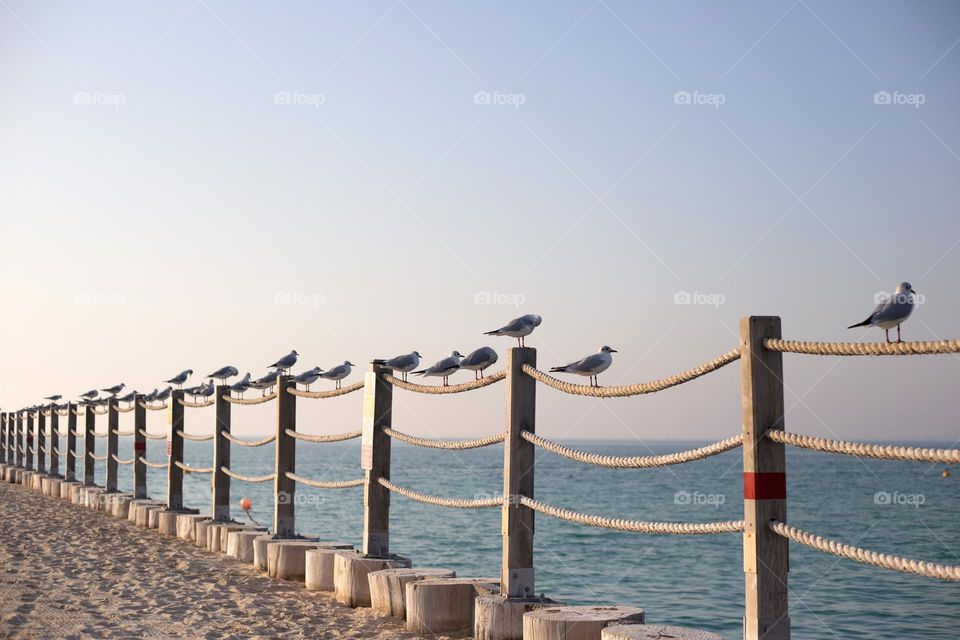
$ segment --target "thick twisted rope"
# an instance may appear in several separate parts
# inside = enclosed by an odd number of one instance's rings
[[[48,449],[45,447],[41,447],[40,450],[43,454],[47,454],[48,453]]]
[[[298,483],[317,488],[330,489],[335,489],[355,487],[363,485],[365,481],[363,477],[355,480],[339,481],[323,481],[311,480],[291,472],[285,472],[286,477]]]
[[[75,451],[68,451],[68,455],[76,459],[82,456]]]
[[[145,438],[158,440],[167,438],[167,434],[154,434],[150,433],[143,429],[139,429],[139,433],[145,437]]]
[[[384,427],[383,432],[392,438],[396,439],[415,446],[438,449],[457,450],[473,449],[492,445],[504,441],[506,434],[502,433],[480,438],[465,440],[447,440],[431,439],[414,436],[398,431],[388,427]]]
[[[585,525],[623,531],[662,534],[687,535],[715,534],[744,531],[744,521],[729,521],[706,523],[644,522],[598,516],[579,513],[571,510],[542,503],[520,494],[519,499],[521,504],[539,513],[563,520]]]
[[[269,436],[260,440],[250,441],[238,438],[232,435],[227,430],[221,430],[221,435],[229,441],[240,446],[249,447],[259,447],[270,443],[276,440],[276,435]]]
[[[76,408],[69,410],[71,411],[73,415],[78,416],[82,415],[77,408]]]
[[[129,465],[135,461],[135,457],[128,460],[119,459],[116,454],[111,454],[111,458],[116,462],[123,465]]]
[[[107,407],[106,407],[101,410],[96,409],[98,408],[92,407],[91,406],[91,411],[96,415],[105,415],[109,412],[109,408]]]
[[[606,398],[611,397],[623,397],[653,393],[688,382],[725,366],[739,359],[741,354],[739,348],[732,350],[694,368],[657,380],[629,385],[608,387],[596,387],[587,385],[568,383],[551,376],[527,364],[522,365],[522,370],[538,381],[550,387],[569,394]]]
[[[774,351],[815,355],[854,356],[911,355],[956,353],[960,353],[960,340],[920,341],[892,343],[838,343],[784,340],[778,339],[766,339],[763,347]]]
[[[819,551],[854,560],[866,564],[912,574],[952,581],[960,581],[960,566],[944,565],[884,554],[871,551],[837,542],[785,524],[772,519],[768,525],[774,533]]]
[[[447,498],[425,494],[417,491],[399,486],[379,476],[376,481],[390,491],[422,503],[452,508],[470,509],[500,507],[504,501],[502,497],[498,497],[482,499],[471,499]]]
[[[177,430],[177,434],[183,438],[187,440],[194,441],[206,441],[210,440],[214,438],[214,434],[204,435],[198,435],[188,434],[181,430]]]
[[[317,392],[299,390],[294,387],[287,387],[288,393],[300,397],[312,399],[325,399],[345,395],[363,388],[365,383],[361,381],[348,386],[326,391],[315,391]]]
[[[148,461],[144,456],[137,457],[138,461],[142,463],[148,467],[158,469],[165,469],[168,467],[168,463],[157,463]]]
[[[180,461],[174,461],[174,464],[185,472],[189,474],[194,474],[213,473],[213,467],[202,468],[192,467],[185,464]]]
[[[132,402],[127,408],[122,408],[118,406],[116,407],[116,411],[119,413],[126,413],[134,410],[135,406]]]
[[[56,411],[57,415],[63,417],[65,417],[69,415],[70,411],[69,409],[64,409],[66,410],[60,410]]]
[[[216,403],[214,399],[208,401],[200,402],[192,402],[181,399],[178,399],[178,401],[183,407],[188,408],[204,408],[209,407]]]
[[[244,398],[234,398],[230,394],[222,396],[224,400],[233,404],[244,405],[254,405],[263,404],[272,401],[277,397],[277,393],[276,392],[259,398],[246,399]]]
[[[713,456],[735,448],[742,444],[742,433],[726,439],[700,448],[672,453],[659,455],[628,457],[609,456],[576,450],[546,439],[526,430],[521,430],[520,437],[536,446],[566,458],[583,463],[612,468],[649,468],[666,466],[684,463]]]
[[[232,478],[246,482],[253,483],[260,483],[274,480],[277,474],[273,473],[261,476],[246,476],[234,472],[225,466],[221,466],[220,470],[227,475]]]
[[[771,429],[765,433],[766,437],[773,441],[802,448],[832,453],[862,457],[895,460],[955,464],[960,463],[960,449],[937,449],[861,443],[835,440],[787,432],[777,429]]]
[[[105,461],[107,460],[107,456],[106,454],[102,456],[98,456],[91,451],[86,454],[91,458],[97,461]]]
[[[116,429],[111,431],[113,432],[112,433],[118,436],[129,436],[134,435],[135,431],[133,430],[124,431]]]
[[[459,384],[446,386],[436,385],[425,385],[407,382],[388,374],[383,374],[383,379],[389,382],[396,387],[412,392],[426,394],[449,394],[470,391],[491,385],[502,380],[506,377],[506,369],[477,380]]]
[[[36,454],[37,452],[36,448],[32,447],[28,447],[28,452],[31,454]]]
[[[291,429],[286,429],[285,432],[290,437],[307,442],[316,443],[329,443],[343,441],[361,437],[362,431],[358,430],[356,431],[337,434],[330,434],[314,435],[301,433]]]
[[[80,434],[75,430],[69,430],[69,435],[71,435],[75,437],[79,437]]]
[[[103,438],[108,436],[110,434],[107,432],[102,432],[92,431],[93,435],[98,438]]]
[[[52,452],[61,457],[62,453],[58,448],[54,448]]]
[[[161,405],[152,405],[141,402],[140,401],[139,405],[146,410],[155,411],[161,411],[167,409],[168,405],[165,403]]]

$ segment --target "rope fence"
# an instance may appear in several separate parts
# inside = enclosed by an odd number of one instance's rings
[[[739,447],[742,443],[742,434],[738,434],[724,440],[696,449],[667,454],[633,457],[610,456],[576,450],[541,437],[524,429],[520,434],[521,438],[540,448],[569,459],[588,464],[612,468],[650,468],[674,465],[707,458]]]
[[[141,429],[139,433],[146,438],[151,439],[157,440],[162,439],[167,439],[167,434],[156,434],[150,433],[145,430]]]
[[[451,508],[472,509],[498,507],[502,505],[503,497],[476,499],[446,498],[426,494],[397,485],[382,477],[377,477],[378,483],[390,491],[406,497],[417,502]]]
[[[211,473],[214,471],[213,467],[207,467],[203,468],[193,467],[187,465],[180,461],[174,461],[175,465],[186,473],[191,474],[204,474]]]
[[[447,440],[431,439],[414,436],[398,431],[388,427],[384,427],[382,431],[390,437],[415,446],[438,449],[455,450],[464,450],[484,447],[503,442],[506,436],[506,432],[476,439],[458,440]]]
[[[783,431],[778,429],[771,429],[764,434],[772,441],[801,448],[837,454],[880,459],[951,464],[960,464],[960,449],[944,449],[922,448],[892,445],[879,445],[835,440]]]
[[[257,405],[269,402],[277,398],[277,394],[276,392],[263,396],[259,398],[248,399],[242,398],[236,398],[230,395],[221,396],[224,400],[232,404],[243,405]]]
[[[119,458],[116,454],[111,454],[112,459],[119,464],[124,465],[129,465],[135,463],[135,457],[128,460],[124,460]]]
[[[221,466],[221,471],[230,477],[238,480],[250,483],[259,483],[271,481],[276,479],[276,474],[274,473],[261,476],[247,476],[236,473],[224,466]]]
[[[364,385],[363,381],[348,386],[326,391],[318,391],[314,392],[296,389],[294,386],[287,389],[288,393],[298,397],[313,399],[325,399],[345,395],[362,389]]]
[[[138,405],[146,410],[153,411],[160,411],[165,410],[169,407],[166,403],[161,405],[153,405],[141,402]]]
[[[195,441],[208,441],[214,438],[214,434],[204,435],[200,435],[188,434],[181,430],[177,430],[177,434],[186,440]]]
[[[119,406],[116,407],[116,411],[119,413],[126,413],[134,410],[135,406],[132,402],[128,407],[124,408],[123,408]]]
[[[273,442],[277,439],[275,435],[269,436],[260,440],[250,441],[238,438],[232,435],[227,430],[221,430],[221,435],[231,443],[246,447],[259,447]]]
[[[328,443],[337,442],[360,438],[363,432],[357,429],[357,431],[326,435],[322,434],[317,435],[300,433],[292,429],[286,429],[285,434],[295,439],[307,442],[316,443]]]
[[[365,478],[343,481],[322,481],[312,480],[288,471],[284,475],[288,478],[298,483],[317,488],[326,489],[335,489],[348,488],[361,486],[365,483]]]
[[[91,458],[97,461],[106,461],[107,459],[107,455],[105,454],[102,456],[98,456],[91,451],[86,454]]]
[[[383,379],[389,382],[394,386],[412,392],[424,394],[452,394],[470,391],[488,386],[505,379],[507,370],[503,370],[477,380],[459,384],[446,386],[436,385],[427,385],[411,383],[395,377],[389,374],[382,374]]]
[[[148,467],[156,469],[164,469],[168,468],[168,463],[159,463],[148,461],[145,457],[141,456],[137,458],[137,460]]]
[[[121,437],[130,436],[135,434],[135,430],[122,430],[116,429],[111,432],[116,435]]]
[[[772,339],[768,339],[763,342],[764,347],[772,351],[801,354],[816,355],[851,356],[887,356],[937,354],[960,353],[960,340],[920,341],[892,343],[870,343],[848,342],[837,343]]]
[[[192,402],[182,399],[178,399],[179,404],[186,408],[204,408],[212,406],[215,404],[215,400],[204,401],[198,402]]]

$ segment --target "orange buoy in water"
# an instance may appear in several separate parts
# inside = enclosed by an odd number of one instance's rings
[[[243,497],[240,502],[240,508],[245,511],[251,510],[252,506],[252,500],[248,497]]]
[[[942,477],[947,478],[951,477],[951,473],[949,469],[945,469],[942,473]]]

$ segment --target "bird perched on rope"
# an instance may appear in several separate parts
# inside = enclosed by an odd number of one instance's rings
[[[914,297],[916,293],[909,282],[902,282],[897,287],[892,296],[880,302],[871,315],[861,322],[848,327],[848,329],[864,326],[876,326],[885,330],[886,342],[891,344],[889,330],[896,327],[897,331],[897,343],[901,342],[901,324],[908,319],[914,308],[915,302]]]
[[[421,355],[416,351],[412,351],[411,353],[394,357],[389,359],[374,359],[371,363],[396,372],[400,372],[402,376],[402,380],[406,381],[408,373],[413,371],[419,366]]]
[[[319,374],[321,378],[336,381],[335,389],[340,389],[342,380],[351,374],[353,365],[354,364],[347,360],[340,365],[334,367]]]
[[[50,400],[52,402],[56,402],[62,398],[62,395],[53,395],[51,396],[43,398],[46,400]]]
[[[173,390],[172,386],[168,386],[163,390],[156,395],[155,400],[159,402],[165,402],[170,396]]]
[[[523,347],[525,346],[524,338],[532,333],[536,327],[540,325],[542,321],[541,316],[534,314],[528,314],[513,320],[506,325],[496,330],[485,332],[484,335],[503,336],[513,337],[518,339],[518,346]]]
[[[238,381],[230,386],[230,392],[237,392],[240,396],[242,398],[245,391],[250,387],[251,383],[251,375],[248,371],[242,379]]]
[[[281,358],[268,367],[284,371],[289,371],[296,363],[299,355],[296,350],[291,350],[291,352]]]
[[[460,369],[460,364],[463,357],[458,351],[454,350],[451,355],[438,361],[432,366],[425,369],[413,372],[414,375],[420,375],[426,377],[443,377],[443,386],[448,386],[448,377]]]
[[[229,365],[221,368],[206,376],[209,379],[216,379],[225,382],[227,378],[233,377],[239,374],[238,369]]]
[[[120,383],[111,387],[102,389],[100,390],[111,395],[115,396],[126,387],[124,383]]]
[[[172,378],[163,382],[171,385],[175,385],[178,389],[182,389],[182,386],[190,376],[194,373],[192,369],[184,370]]]
[[[589,376],[591,386],[599,386],[597,380],[597,375],[610,367],[612,363],[612,353],[617,353],[617,350],[605,345],[600,348],[598,352],[575,362],[562,366],[550,368],[550,372],[556,372],[571,373],[583,376]]]
[[[148,403],[152,402],[156,399],[159,392],[157,388],[154,388],[152,392],[145,394],[142,399],[144,403]]]
[[[460,363],[461,368],[475,371],[475,379],[479,379],[483,378],[483,370],[497,362],[498,358],[496,351],[489,347],[484,346],[467,355]]]
[[[91,400],[99,395],[99,390],[93,389],[79,395],[80,398],[87,401]]]
[[[253,388],[260,389],[262,392],[262,396],[266,396],[268,388],[270,389],[276,385],[277,379],[281,373],[281,369],[276,369],[268,373],[250,384],[249,386]]]
[[[138,392],[134,390],[129,393],[121,397],[117,397],[117,401],[127,403],[133,402]]]
[[[307,391],[309,391],[310,385],[320,378],[322,371],[320,367],[317,366],[313,368],[303,372],[291,379],[294,384],[301,384],[305,386]]]
[[[191,396],[196,396],[203,391],[206,386],[205,382],[198,385],[192,386],[184,390],[184,394]]]

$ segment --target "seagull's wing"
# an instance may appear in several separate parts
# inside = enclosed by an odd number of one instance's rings
[[[606,364],[606,360],[603,354],[593,354],[581,360],[570,367],[570,371],[585,372],[593,372],[598,370]]]

